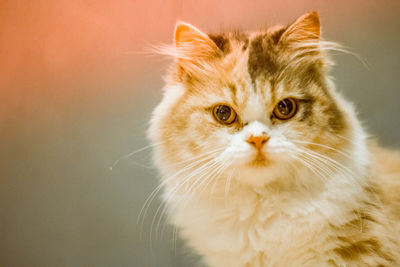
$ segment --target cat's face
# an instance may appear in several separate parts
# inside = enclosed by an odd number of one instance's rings
[[[329,161],[337,159],[340,155],[339,151],[345,151],[350,143],[351,127],[349,109],[342,107],[326,75],[326,66],[328,62],[322,51],[323,43],[319,41],[319,21],[316,13],[309,13],[299,19],[289,27],[276,27],[265,32],[242,34],[205,35],[192,26],[185,24],[178,24],[175,35],[175,46],[176,66],[165,92],[164,100],[154,112],[150,133],[154,141],[161,143],[156,149],[159,161],[164,167],[176,172],[186,168],[188,177],[197,175],[198,180],[230,175],[240,182],[253,185],[262,185],[286,176],[301,167],[322,176],[327,175],[332,165]]]

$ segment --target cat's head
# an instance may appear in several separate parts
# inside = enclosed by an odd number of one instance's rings
[[[233,175],[238,182],[253,185],[261,185],[292,176],[294,172],[303,168],[321,176],[327,175],[337,168],[332,162],[337,161],[351,149],[353,142],[355,118],[352,108],[338,96],[327,74],[330,62],[325,53],[331,43],[321,41],[319,16],[315,11],[304,15],[287,27],[276,26],[263,31],[246,33],[242,32],[230,32],[219,34],[206,34],[189,24],[178,22],[175,31],[174,47],[166,52],[175,57],[173,69],[168,78],[163,101],[154,112],[149,132],[152,140],[156,145],[156,157],[159,164],[170,175],[177,172],[185,173],[187,177],[202,180]]]

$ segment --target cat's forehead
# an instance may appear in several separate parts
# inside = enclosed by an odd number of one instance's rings
[[[209,34],[209,36],[223,53],[223,57],[230,58],[230,61],[239,60],[244,57],[246,60],[245,68],[241,71],[246,71],[250,74],[250,78],[254,81],[260,76],[269,77],[270,81],[280,68],[279,63],[279,58],[284,51],[277,45],[281,36],[284,32],[286,28],[281,26],[275,26],[263,31],[249,33],[237,31],[214,34]]]
[[[285,31],[285,27],[274,27],[266,32],[256,33],[252,35],[249,43],[248,52],[248,58],[247,65],[248,71],[253,82],[260,78],[267,79],[272,82],[276,82],[279,76],[279,73],[282,68],[282,62],[279,61],[285,56],[285,49],[278,45],[280,38]]]
[[[244,51],[248,48],[248,46],[250,38],[250,34],[244,32],[238,31],[233,31],[231,32],[213,33],[208,35],[210,38],[225,55],[231,53],[235,52],[235,50]]]
[[[250,92],[245,102],[241,103],[241,114],[243,121],[265,121],[269,117],[265,116],[265,115],[268,109],[268,104],[270,104],[270,99],[266,98],[264,98],[261,94],[254,92]],[[268,92],[268,90],[265,91]]]
[[[274,103],[282,97],[288,94],[301,97],[312,94],[309,89],[311,83],[319,83],[320,79],[316,64],[292,65],[294,61],[290,61],[291,56],[297,56],[296,51],[286,49],[279,41],[286,28],[281,26],[274,26],[265,31],[246,33],[234,32],[215,34],[209,34],[210,37],[224,53],[222,61],[223,63],[216,72],[215,80],[220,82],[224,91],[231,91],[239,103],[245,104],[250,97],[249,96],[255,94],[259,100],[264,103]],[[207,80],[211,77],[206,76]]]

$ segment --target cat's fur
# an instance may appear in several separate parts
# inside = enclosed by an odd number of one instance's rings
[[[400,154],[383,149],[369,142],[355,114],[353,106],[339,95],[327,74],[331,62],[325,52],[332,47],[332,43],[321,41],[319,19],[315,11],[303,16],[287,27],[276,26],[265,31],[246,33],[226,33],[218,35],[206,35],[189,24],[178,23],[175,32],[175,47],[167,52],[175,57],[175,63],[168,77],[162,102],[154,111],[149,134],[155,145],[155,161],[161,172],[164,199],[167,203],[170,222],[177,227],[190,246],[203,256],[207,265],[220,267],[251,266],[400,266],[399,226],[400,210]],[[292,119],[282,121],[272,116],[273,109],[280,100],[288,97],[298,98],[298,112]],[[237,112],[237,119],[232,125],[225,125],[214,120],[212,108],[219,103],[230,105]],[[266,132],[269,139],[262,149],[262,157],[258,159],[256,149],[246,141],[250,135],[256,136]]]

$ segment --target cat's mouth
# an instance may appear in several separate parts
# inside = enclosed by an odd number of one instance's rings
[[[269,165],[269,161],[265,155],[261,153],[257,153],[257,154],[254,159],[250,162],[250,165],[253,167],[264,167],[268,165]]]

